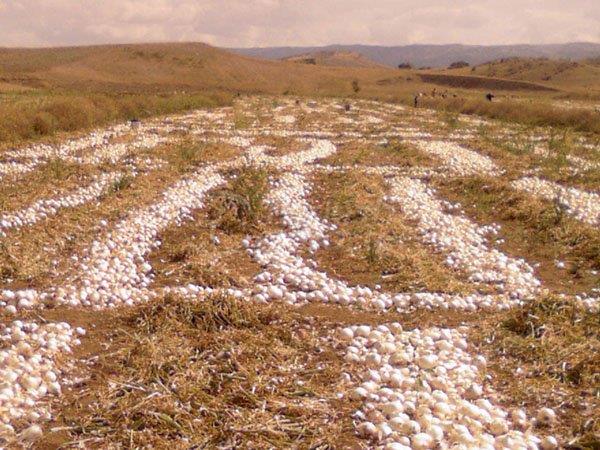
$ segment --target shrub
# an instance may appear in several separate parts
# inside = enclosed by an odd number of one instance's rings
[[[32,122],[32,126],[33,132],[37,135],[42,136],[50,134],[56,130],[57,126],[57,122],[54,116],[50,113],[43,111],[39,111],[34,117]]]
[[[448,69],[457,69],[462,68],[469,67],[469,63],[465,61],[458,61],[451,63],[448,67]]]

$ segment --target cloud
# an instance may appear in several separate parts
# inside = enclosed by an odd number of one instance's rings
[[[0,46],[39,46],[161,41],[201,41],[224,46],[321,45],[334,43],[351,44],[357,43],[391,45],[419,43],[513,44],[518,43],[550,43],[572,41],[600,41],[600,2],[595,0],[479,0],[470,2],[449,0],[260,0],[0,0]]]

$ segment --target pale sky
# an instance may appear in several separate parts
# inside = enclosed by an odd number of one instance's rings
[[[549,43],[576,41],[600,42],[600,0],[346,0],[312,0],[304,1],[282,0],[0,0],[0,46],[48,46],[140,42],[198,41],[225,47],[278,46],[311,46],[333,44],[364,44],[397,45],[420,43],[442,44],[447,43],[482,44]]]

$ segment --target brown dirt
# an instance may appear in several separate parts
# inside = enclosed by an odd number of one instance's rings
[[[558,90],[547,86],[534,83],[496,78],[491,78],[474,76],[435,74],[430,73],[417,75],[423,82],[428,83],[456,88],[469,89],[486,89],[494,91],[540,91],[555,92]]]

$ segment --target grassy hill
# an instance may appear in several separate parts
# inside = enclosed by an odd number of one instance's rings
[[[357,52],[345,51],[322,51],[318,52],[310,53],[283,58],[284,61],[325,66],[351,67],[374,68],[383,68],[384,66],[369,59]]]
[[[452,73],[459,74],[509,79],[542,84],[559,89],[579,91],[596,91],[600,93],[600,62],[592,60],[575,61],[561,60],[553,60],[545,58],[508,58],[494,61],[469,68],[465,68],[451,71]]]
[[[229,102],[236,94],[253,94],[331,96],[397,97],[419,89],[420,81],[406,81],[401,88],[387,89],[377,84],[378,80],[396,72],[388,68],[366,68],[315,66],[289,62],[260,60],[235,54],[200,43],[183,44],[150,44],[31,49],[0,49],[0,142],[11,142],[51,134],[57,131],[71,131],[95,126],[108,122]]]
[[[280,94],[286,91],[309,94],[342,94],[351,92],[350,85],[343,86],[344,82],[349,82],[356,78],[366,81],[377,78],[379,74],[375,72],[357,72],[328,67],[317,68],[286,62],[260,60],[235,54],[203,44],[192,43],[188,44],[155,44],[98,46],[49,49],[0,49],[0,78],[1,82],[37,88],[58,88],[129,92],[166,91],[177,89],[213,89],[231,92],[258,92]],[[392,69],[380,68],[381,74]]]

